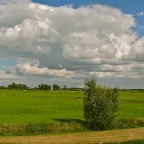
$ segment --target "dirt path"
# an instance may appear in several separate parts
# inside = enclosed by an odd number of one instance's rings
[[[100,132],[91,132],[79,133],[67,134],[57,135],[39,136],[34,136],[12,137],[0,137],[0,143],[4,143],[21,144],[21,143],[28,144],[32,144],[30,143],[37,144],[88,144],[92,143],[94,144],[98,143],[99,144],[107,142],[120,142],[134,140],[144,140],[144,128],[135,128],[137,129],[132,129],[116,130]]]

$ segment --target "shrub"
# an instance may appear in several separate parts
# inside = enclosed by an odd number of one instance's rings
[[[85,82],[85,86],[84,105],[84,116],[86,120],[87,124],[90,129],[99,130],[104,130],[113,128],[115,121],[116,114],[118,107],[118,91],[116,88],[114,89],[107,88],[99,85],[96,85],[96,83],[95,79],[90,79]]]

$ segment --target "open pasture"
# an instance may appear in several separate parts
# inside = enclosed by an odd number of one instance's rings
[[[40,123],[57,123],[61,121],[61,119],[78,119],[83,120],[82,101],[83,92],[59,91],[45,91],[31,90],[27,91],[17,90],[0,90],[0,124],[26,124],[31,123],[35,124]]]
[[[13,129],[10,131],[21,131],[20,132],[20,135],[26,134],[34,134],[34,133],[38,134],[52,132],[52,133],[58,131],[58,133],[62,131],[65,132],[81,131],[85,131],[83,113],[83,99],[84,91],[48,91],[30,90],[26,91],[18,90],[0,90],[0,135],[15,135],[13,132],[8,133],[9,129]],[[118,130],[120,128],[138,127],[144,125],[144,92],[136,92],[130,91],[132,92],[120,92],[119,97],[119,109],[117,119],[118,121],[123,120],[123,122],[118,126]],[[138,124],[138,121],[142,121],[142,124]],[[19,132],[15,132],[17,134],[19,135]],[[131,122],[127,122],[127,120],[130,121]],[[127,125],[126,127],[125,122]]]
[[[118,118],[121,119],[144,119],[144,92],[133,91],[129,91],[127,92],[120,92],[119,99],[119,111]]]
[[[56,123],[61,121],[62,120],[67,120],[71,119],[84,120],[83,117],[83,92],[81,91],[47,91],[31,90],[27,91],[17,90],[0,90],[0,124],[13,124],[42,123]],[[121,119],[144,119],[144,92],[120,92],[119,99],[119,109],[118,118]]]

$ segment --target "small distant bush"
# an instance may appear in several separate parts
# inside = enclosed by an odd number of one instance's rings
[[[84,117],[86,121],[87,125],[90,129],[99,130],[104,130],[113,128],[115,123],[115,119],[118,108],[118,91],[116,88],[114,89],[109,88],[98,85],[96,83],[95,79],[90,79],[85,82],[85,87],[84,92],[85,90],[84,101]]]

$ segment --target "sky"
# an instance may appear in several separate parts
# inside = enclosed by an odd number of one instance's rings
[[[83,87],[86,79],[95,77],[98,83],[109,87],[128,88],[144,88],[144,9],[144,0],[31,0],[0,0],[0,85],[6,86],[12,82],[25,84],[31,87],[34,87],[41,83],[52,84],[59,84],[62,88],[65,84],[68,87]]]

